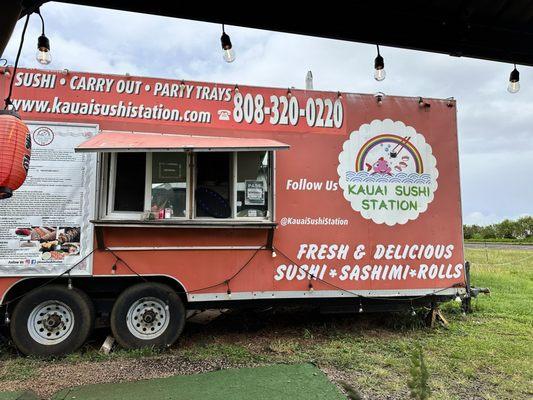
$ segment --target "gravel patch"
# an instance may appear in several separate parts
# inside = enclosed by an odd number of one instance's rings
[[[40,398],[49,399],[55,393],[65,388],[87,384],[124,382],[167,377],[175,375],[195,374],[229,368],[237,368],[245,366],[221,360],[201,361],[192,361],[179,356],[157,356],[159,357],[136,359],[126,359],[92,362],[67,363],[63,362],[47,363],[43,366],[38,367],[38,372],[30,379],[23,381],[6,381],[0,382],[0,391],[16,391],[29,390],[34,391]]]

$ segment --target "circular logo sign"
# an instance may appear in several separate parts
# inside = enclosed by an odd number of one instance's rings
[[[46,127],[38,127],[33,133],[33,139],[35,143],[41,146],[46,146],[52,143],[52,142],[54,138],[54,134],[52,130],[50,128]]]
[[[403,224],[415,219],[426,210],[433,199],[437,186],[438,171],[431,147],[425,140],[424,136],[402,122],[387,120],[373,120],[370,124],[362,124],[358,131],[353,131],[343,146],[343,150],[340,154],[338,167],[339,183],[346,200],[350,202],[352,208],[366,218],[380,224],[384,223],[388,225]]]

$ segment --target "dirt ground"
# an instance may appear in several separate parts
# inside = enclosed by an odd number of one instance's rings
[[[330,336],[329,325],[334,331],[347,329],[354,332],[365,328],[371,336],[378,335],[386,340],[386,316],[380,315],[319,315],[316,310],[293,308],[279,310],[237,311],[226,314],[205,325],[189,323],[182,337],[176,345],[167,350],[125,351],[116,349],[108,356],[99,353],[99,347],[108,331],[97,331],[89,344],[77,354],[56,360],[41,360],[17,355],[10,346],[4,348],[11,355],[0,363],[0,391],[32,391],[45,400],[60,390],[74,386],[90,384],[123,382],[199,373],[230,368],[251,367],[278,363],[306,361],[314,363],[343,391],[341,382],[349,382],[357,371],[349,371],[311,357],[292,359],[295,354],[294,340],[319,342]],[[374,399],[399,399],[403,397],[389,396],[383,397],[370,397]],[[378,333],[371,327],[385,330]]]

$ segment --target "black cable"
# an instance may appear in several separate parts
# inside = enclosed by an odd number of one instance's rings
[[[13,73],[12,77],[10,82],[8,95],[6,99],[5,100],[5,108],[3,109],[7,110],[10,105],[12,105],[11,97],[13,88],[13,86],[20,57],[22,48],[23,47],[24,39],[30,16],[30,13],[28,13],[24,24],[21,36],[19,48],[16,57]]]
[[[230,281],[236,277],[248,266],[258,253],[261,250],[265,250],[265,247],[261,247],[257,249],[241,268],[230,277],[219,282],[205,287],[199,288],[193,290],[177,292],[175,293],[182,294],[187,294],[194,293],[205,290],[217,287],[225,284],[229,285]],[[112,250],[108,248],[105,249],[115,256],[115,258],[128,268],[134,274],[142,279],[146,282],[149,282],[144,276],[140,274],[133,268],[123,259],[119,256]]]
[[[279,248],[273,247],[274,251],[278,252],[299,269],[304,272],[307,276],[339,290],[354,296],[355,298],[376,299],[391,301],[411,302],[418,299],[429,297],[451,288],[455,288],[460,286],[460,284],[455,284],[451,286],[434,291],[420,296],[404,297],[400,299],[392,297],[374,296],[365,296],[341,287],[311,274],[302,268],[282,251]],[[223,285],[227,285],[230,292],[229,283],[239,275],[252,261],[261,250],[268,250],[264,247],[259,247],[243,265],[230,277],[219,282],[208,286],[191,290],[178,291],[176,293],[185,295],[202,291],[217,287]],[[70,274],[71,271],[94,253],[97,249],[95,248],[75,264],[58,275],[38,286],[21,295],[9,300],[2,305],[6,305],[6,314],[7,312],[7,307],[12,303],[24,297],[30,293],[52,283],[66,274]],[[140,274],[123,259],[112,250],[106,247],[105,251],[109,251],[115,258],[115,263],[120,262],[125,266],[133,273],[147,283],[150,281]]]
[[[146,282],[149,282],[144,276],[140,274],[136,271],[123,259],[119,256],[112,250],[111,249],[106,247],[105,250],[110,252],[115,258],[116,259],[115,263],[115,267],[117,261],[121,262],[124,265],[133,273],[140,278]]]
[[[48,285],[52,283],[66,274],[70,274],[72,270],[84,261],[91,255],[93,254],[96,249],[94,249],[81,259],[81,260],[58,275],[53,277],[39,286],[33,288],[27,292],[12,299],[2,304],[6,306],[6,310],[8,305],[24,297],[30,293],[36,290]]]
[[[45,35],[45,24],[44,19],[41,14],[40,9],[38,9],[34,12],[40,17],[41,21],[42,27],[42,35]]]

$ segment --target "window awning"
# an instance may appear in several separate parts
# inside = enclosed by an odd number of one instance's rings
[[[114,131],[104,131],[77,146],[75,152],[159,152],[170,151],[185,152],[189,151],[200,152],[243,151],[260,151],[288,149],[290,145],[269,139],[257,138],[239,138],[204,136],[169,134],[128,132]]]

